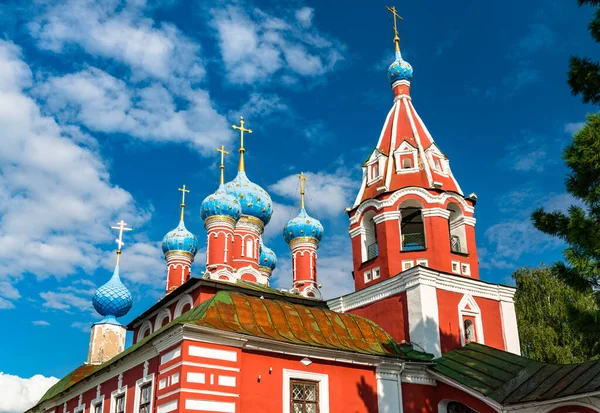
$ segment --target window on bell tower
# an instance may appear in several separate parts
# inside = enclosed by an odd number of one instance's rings
[[[376,225],[374,221],[375,211],[369,211],[364,214],[362,222],[363,232],[362,258],[362,262],[365,262],[375,258],[378,256],[378,247],[377,240]]]
[[[467,253],[466,232],[463,212],[457,204],[453,203],[449,203],[447,209],[450,213],[448,221],[450,236],[450,252],[466,254]]]
[[[422,209],[418,202],[413,200],[407,200],[400,206],[400,216],[401,251],[414,251],[426,249],[425,231],[422,213]]]

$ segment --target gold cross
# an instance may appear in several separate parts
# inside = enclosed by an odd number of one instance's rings
[[[301,209],[305,209],[305,202],[304,198],[305,194],[305,183],[308,179],[309,178],[305,177],[303,172],[302,171],[299,175],[295,175],[299,178],[300,182],[300,186],[301,204]]]
[[[223,144],[222,144],[221,148],[216,148],[217,151],[221,153],[220,173],[220,184],[223,185],[224,183],[224,171],[225,167],[224,165],[225,155],[227,155],[231,152],[226,151]]]
[[[394,41],[396,45],[396,51],[398,52],[400,51],[399,44],[400,39],[399,38],[397,27],[397,18],[401,20],[403,20],[403,18],[398,14],[396,9],[395,6],[390,7],[386,6],[387,10],[391,12],[393,14],[394,18],[394,32],[395,34]]]
[[[240,150],[239,148],[240,158],[239,167],[238,169],[240,172],[245,171],[244,156],[245,149],[244,146],[244,132],[252,133],[252,130],[244,128],[245,121],[244,121],[243,117],[240,117],[240,126],[236,125],[232,125],[232,128],[240,131]]]
[[[186,189],[186,185],[184,184],[182,188],[178,188],[178,190],[182,192],[181,210],[180,221],[183,221],[184,219],[184,210],[186,205],[185,202],[185,195],[186,193],[190,193],[190,190]]]
[[[118,246],[117,253],[117,265],[119,264],[120,260],[121,248],[124,244],[122,240],[123,235],[123,231],[130,231],[133,229],[131,228],[127,228],[126,226],[127,224],[122,220],[118,223],[116,224],[119,226],[114,226],[110,228],[119,230],[119,237],[115,240]]]

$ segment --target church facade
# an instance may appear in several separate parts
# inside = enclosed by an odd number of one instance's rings
[[[252,133],[243,120],[233,127],[240,132],[239,165],[236,178],[226,183],[224,173],[225,148],[221,147],[221,185],[199,205],[206,232],[206,262],[194,263],[200,240],[183,223],[186,189],[183,185],[180,223],[162,240],[166,266],[165,296],[125,326],[117,320],[131,310],[132,296],[120,278],[124,222],[119,223],[117,262],[112,278],[95,292],[92,304],[103,319],[92,326],[87,360],[52,387],[28,413],[85,413],[254,412],[331,413],[528,412],[600,412],[600,362],[563,366],[546,365],[521,357],[512,288],[480,280],[475,235],[475,194],[465,195],[451,171],[449,162],[413,106],[411,95],[412,66],[402,58],[397,34],[395,57],[387,72],[394,98],[373,150],[362,166],[363,178],[354,203],[347,211],[352,244],[354,293],[324,301],[318,278],[318,249],[325,231],[319,220],[310,216],[304,203],[304,175],[300,173],[301,203],[298,214],[281,229],[292,254],[292,274],[288,274],[289,290],[270,288],[270,277],[277,264],[276,254],[263,243],[262,234],[274,211],[270,194],[249,179],[244,162],[244,134]],[[124,348],[127,329],[133,333],[133,346]]]

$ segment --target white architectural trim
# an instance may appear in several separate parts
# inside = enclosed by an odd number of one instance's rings
[[[515,288],[496,284],[492,284],[470,278],[443,273],[427,268],[417,266],[388,279],[347,295],[326,301],[331,310],[338,312],[345,312],[400,293],[405,291],[411,286],[421,284],[431,285],[438,289],[466,294],[476,297],[481,297],[499,301],[514,302]]]
[[[398,100],[394,105],[396,109],[392,126],[390,141],[390,149],[386,166],[385,188],[390,188],[391,180],[393,170],[392,164],[394,160],[394,156],[393,152],[396,146],[396,140],[398,119],[400,111],[401,104],[402,100]]]
[[[172,319],[170,310],[166,307],[163,307],[159,312],[156,318],[154,325],[154,331],[155,331],[159,330],[162,326],[162,321],[166,318],[168,318],[169,323]]]
[[[120,396],[124,395],[124,401],[125,411],[126,413],[127,399],[127,386],[120,387],[121,383],[122,373],[119,378],[119,387],[111,393],[110,406],[110,413],[116,413],[116,399]]]
[[[476,337],[476,343],[485,344],[483,327],[482,322],[481,311],[475,299],[470,294],[465,294],[459,303],[458,308],[458,317],[461,345],[465,346],[465,335],[463,319],[463,315],[472,317],[475,319]],[[465,308],[469,305],[470,310]]]
[[[414,384],[432,386],[436,386],[437,384],[435,380],[431,375],[428,370],[429,365],[425,364],[405,363],[404,367],[402,371],[402,382]]]
[[[378,224],[385,221],[394,220],[400,220],[401,216],[401,212],[399,210],[397,211],[390,211],[377,214],[374,216],[373,221],[377,224]]]
[[[136,342],[140,341],[144,335],[144,334],[147,330],[149,334],[152,334],[152,324],[149,320],[145,320],[140,327],[136,338]]]
[[[376,372],[378,404],[378,413],[402,413],[403,409],[402,388],[401,383],[402,365],[394,364],[383,364],[378,366]]]
[[[503,335],[506,351],[519,355],[521,355],[517,321],[514,302],[500,301],[500,309],[503,331]]]
[[[190,294],[183,294],[180,298],[175,308],[174,314],[174,318],[178,317],[183,313],[183,309],[186,304],[190,304],[190,308],[193,308],[193,300]]]
[[[282,413],[290,413],[291,396],[290,393],[290,381],[293,379],[306,380],[318,382],[319,386],[319,413],[330,413],[329,398],[329,384],[328,375],[287,369],[283,369],[283,389]]]
[[[444,206],[450,200],[461,205],[465,213],[474,213],[474,208],[468,205],[465,199],[461,196],[451,192],[443,192],[437,195],[430,193],[427,189],[418,187],[408,187],[397,190],[384,200],[370,199],[365,201],[359,205],[354,214],[350,220],[350,224],[353,225],[359,222],[363,214],[367,208],[372,207],[378,210],[383,208],[392,207],[397,203],[399,199],[407,195],[413,195],[422,198],[427,204],[436,204]],[[468,219],[469,217],[464,217]]]
[[[411,103],[407,100],[405,105],[406,111],[413,135],[417,144],[418,149],[420,158],[423,165],[423,169],[425,170],[427,179],[430,187],[433,187],[433,177],[426,158],[423,146],[421,142],[421,138],[416,127],[414,119],[412,114],[411,107]]]
[[[441,357],[440,327],[439,320],[438,300],[435,286],[424,284],[417,284],[406,289],[409,335],[411,343],[416,344],[424,351],[432,354],[436,357]]]
[[[451,212],[448,210],[440,208],[426,208],[422,209],[421,210],[422,216],[425,217],[440,217],[445,219],[449,219]]]
[[[154,407],[154,387],[155,387],[153,382],[154,378],[154,372],[153,374],[147,375],[143,377],[136,381],[134,401],[134,408],[133,412],[135,413],[139,412],[139,408],[141,399],[141,388],[145,385],[150,384],[150,405],[149,412],[152,412]]]

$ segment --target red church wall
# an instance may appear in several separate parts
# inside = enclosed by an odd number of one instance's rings
[[[402,383],[402,391],[403,413],[438,413],[435,393],[436,391],[436,387],[406,383]]]
[[[455,401],[463,404],[480,413],[497,413],[497,411],[489,405],[479,399],[451,386],[438,382],[435,388],[435,398],[431,399],[434,410],[437,413],[440,402],[451,401]]]
[[[391,335],[394,340],[399,343],[403,340],[410,341],[409,333],[407,300],[406,293],[402,293],[374,302],[362,307],[353,309],[347,312],[357,315],[362,316],[373,321],[380,326]]]
[[[442,354],[461,347],[460,328],[460,324],[458,307],[460,302],[464,295],[459,293],[439,289],[436,291],[438,302],[438,312],[440,331],[440,341]],[[479,297],[474,297],[475,301],[480,308],[484,335],[484,340],[486,345],[500,349],[505,351],[505,346],[502,331],[502,321],[500,313],[500,305],[498,301]]]
[[[377,413],[378,409],[376,376],[374,368],[355,365],[344,365],[331,362],[326,362],[314,359],[308,367],[299,362],[303,357],[281,356],[274,354],[267,355],[245,350],[242,354],[241,397],[241,412],[266,413],[280,412],[282,408],[283,392],[282,388],[283,378],[283,369],[322,374],[328,375],[330,412]],[[268,373],[271,367],[273,372]]]

